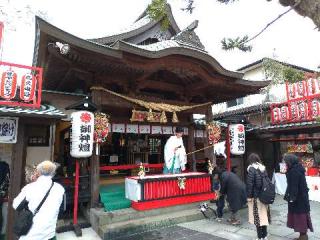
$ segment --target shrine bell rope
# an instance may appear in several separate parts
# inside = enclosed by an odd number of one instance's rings
[[[146,108],[158,111],[173,112],[178,112],[188,110],[195,108],[201,107],[212,104],[211,102],[204,103],[202,104],[187,106],[181,106],[163,103],[149,102],[134,98],[123,95],[112,91],[102,87],[97,87],[93,86],[95,87],[91,87],[91,90],[99,90],[103,91],[131,102]]]
[[[207,149],[211,147],[214,147],[214,145],[211,145],[207,146],[203,148],[190,152],[185,155],[189,155],[203,150]]]

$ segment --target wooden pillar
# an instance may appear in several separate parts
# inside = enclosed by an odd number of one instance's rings
[[[188,130],[188,152],[192,152],[195,151],[195,142],[194,138],[195,130],[194,125],[189,125]],[[191,159],[192,161],[192,171],[196,172],[197,171],[196,166],[196,160],[194,152],[193,154],[188,155],[188,159]]]
[[[14,240],[13,228],[14,216],[15,212],[12,206],[13,199],[20,193],[25,177],[25,170],[24,172],[26,161],[26,145],[27,141],[26,134],[26,130],[25,132],[26,127],[22,119],[19,118],[18,126],[17,143],[13,145],[12,152],[11,173],[10,177],[9,198],[8,205],[7,228],[7,240]]]
[[[97,207],[99,204],[99,197],[100,177],[100,161],[99,157],[100,153],[96,151],[96,147],[95,146],[92,157],[90,159],[90,183],[91,199],[90,204],[91,208]],[[98,108],[99,109],[96,110],[101,111],[101,91],[96,90],[92,90],[92,102],[96,104]]]

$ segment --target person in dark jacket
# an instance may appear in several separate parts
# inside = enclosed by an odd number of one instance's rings
[[[283,159],[287,166],[287,171],[286,175],[287,179],[287,187],[284,199],[288,202],[288,206],[287,227],[294,229],[295,232],[299,232],[300,234],[299,240],[304,240],[308,239],[307,232],[309,228],[313,233],[313,228],[310,216],[310,206],[309,201],[308,190],[305,174],[305,170],[299,161],[298,157],[293,154],[286,154]]]
[[[256,225],[258,239],[262,240],[267,239],[267,227],[271,221],[270,212],[269,206],[260,202],[259,198],[262,188],[262,180],[263,182],[262,174],[266,175],[266,167],[262,163],[260,157],[256,153],[251,153],[248,158],[249,165],[247,169],[248,174],[247,177],[247,191],[248,211],[249,223]]]
[[[224,170],[220,176],[220,183],[221,185],[220,192],[222,195],[226,195],[226,199],[229,204],[230,209],[232,214],[231,218],[227,221],[234,225],[237,225],[241,223],[239,218],[237,217],[237,213],[246,203],[246,186],[241,180],[235,173],[226,171],[225,172]]]

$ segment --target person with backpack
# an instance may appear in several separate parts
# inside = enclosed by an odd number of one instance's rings
[[[248,174],[247,175],[247,191],[248,213],[249,223],[254,224],[256,227],[258,239],[257,240],[267,240],[267,227],[271,221],[270,209],[268,204],[264,203],[266,199],[261,198],[264,186],[264,181],[267,182],[266,178],[268,178],[266,168],[262,163],[260,157],[256,153],[251,153],[248,158],[249,165],[247,169]]]
[[[297,156],[293,154],[285,154],[283,159],[287,166],[287,171],[286,175],[287,179],[287,187],[284,198],[288,203],[287,226],[295,231],[300,233],[298,240],[307,240],[308,238],[307,232],[309,228],[313,233],[313,228],[311,219],[310,214],[310,208],[308,191],[309,191],[306,180],[304,167],[301,164]]]
[[[55,238],[55,233],[58,214],[65,190],[61,185],[52,181],[52,178],[55,174],[57,166],[53,162],[46,160],[37,165],[36,170],[38,175],[35,181],[27,184],[13,201],[13,208],[18,211],[26,206],[28,211],[31,211],[33,215],[31,227],[26,234],[20,233],[21,227],[25,222],[19,223],[19,218],[15,219],[14,229],[15,235],[19,234],[19,240],[50,240]],[[19,230],[19,233],[15,230]]]

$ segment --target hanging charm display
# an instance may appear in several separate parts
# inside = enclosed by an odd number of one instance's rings
[[[107,141],[108,134],[109,132],[109,117],[107,114],[98,112],[99,113],[95,113],[94,124],[94,141],[99,144],[104,142]]]
[[[215,122],[211,122],[206,125],[206,128],[208,137],[208,141],[210,145],[212,145],[216,143],[220,140],[221,136],[221,129],[219,125]]]

